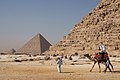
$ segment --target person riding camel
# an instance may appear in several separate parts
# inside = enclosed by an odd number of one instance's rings
[[[101,60],[103,60],[107,58],[108,58],[108,54],[107,54],[105,45],[101,42],[100,46],[99,47],[100,52],[99,52]]]
[[[106,53],[106,49],[105,45],[101,42],[101,43],[99,47],[100,53],[102,54]]]

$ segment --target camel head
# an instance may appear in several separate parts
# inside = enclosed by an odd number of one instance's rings
[[[88,54],[84,54],[84,56],[88,58],[90,60],[94,61],[96,60],[92,57],[91,56],[91,55],[87,53]]]
[[[83,55],[86,57],[89,57],[90,55],[88,53]]]

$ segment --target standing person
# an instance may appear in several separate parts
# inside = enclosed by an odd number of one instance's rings
[[[61,73],[61,69],[62,59],[58,58],[57,61],[57,66],[58,64],[57,68],[59,73]]]

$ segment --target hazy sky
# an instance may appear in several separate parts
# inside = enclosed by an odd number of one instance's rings
[[[17,49],[19,48],[33,37],[37,34],[39,33],[43,35],[51,44],[54,44],[63,38],[63,36],[67,35],[73,28],[76,23],[80,22],[80,21],[84,15],[85,15],[89,12],[94,8],[96,7],[100,0],[0,0],[0,51],[3,50],[9,50],[12,48]]]

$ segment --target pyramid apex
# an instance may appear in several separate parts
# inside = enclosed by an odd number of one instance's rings
[[[42,36],[40,35],[42,34],[38,33],[34,36]]]
[[[41,35],[39,32],[37,35]]]

